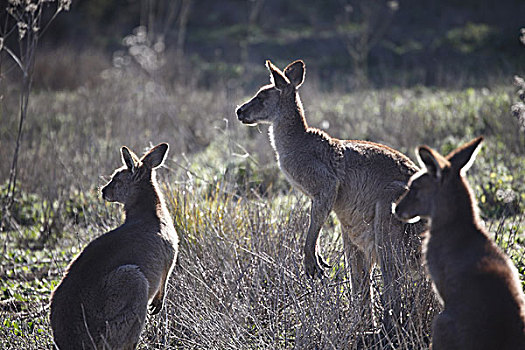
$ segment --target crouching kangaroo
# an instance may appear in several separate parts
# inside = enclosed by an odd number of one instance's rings
[[[165,298],[167,282],[176,260],[178,248],[178,237],[156,181],[155,171],[163,162],[168,150],[168,144],[162,143],[153,148],[140,159],[126,147],[122,147],[121,153],[124,166],[115,171],[110,182],[102,188],[102,196],[106,201],[124,203],[125,221],[121,226],[99,237],[87,245],[80,254],[72,261],[59,285],[52,294],[50,308],[50,318],[55,343],[59,349],[135,349],[144,324],[149,301],[152,315],[160,312]]]
[[[269,136],[280,168],[291,184],[312,199],[310,221],[304,249],[304,263],[307,274],[311,276],[323,275],[323,268],[329,267],[318,251],[318,240],[320,229],[333,209],[342,225],[347,264],[351,264],[352,291],[362,290],[369,294],[369,271],[374,261],[380,265],[384,284],[383,307],[392,308],[395,314],[399,312],[400,305],[396,302],[401,294],[396,285],[399,281],[400,271],[404,269],[407,255],[419,271],[416,256],[420,244],[417,230],[411,230],[411,237],[407,238],[405,225],[391,214],[391,203],[401,195],[409,178],[419,170],[412,161],[399,152],[386,146],[372,142],[335,139],[322,131],[308,126],[298,91],[304,80],[305,68],[303,61],[299,60],[290,64],[282,72],[269,61],[266,63],[271,75],[271,83],[261,88],[252,99],[236,109],[238,120],[245,124],[270,123]],[[412,241],[412,250],[409,245],[407,241]]]
[[[524,297],[516,270],[512,263],[489,237],[487,232],[480,226],[475,201],[464,174],[474,159],[482,141],[480,137],[457,149],[445,157],[428,147],[422,146],[417,150],[423,170],[410,179],[407,191],[395,206],[395,212],[401,219],[408,220],[418,217],[427,217],[432,220],[424,242],[424,252],[429,273],[436,289],[444,305],[444,310],[433,320],[432,341],[434,350],[471,349],[525,349],[525,306]]]

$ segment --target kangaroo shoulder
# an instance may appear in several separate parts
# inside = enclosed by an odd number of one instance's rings
[[[328,160],[332,162],[336,162],[343,158],[344,143],[340,140],[336,138],[332,137],[327,133],[322,130],[314,128],[308,128],[307,132],[311,140],[314,145],[312,151],[316,153],[324,160]]]
[[[404,154],[392,148],[385,145],[369,141],[355,140],[346,140],[344,142],[345,158],[349,158],[353,162],[368,164],[372,163],[389,170],[396,169],[402,173],[403,175],[410,176],[420,169]]]

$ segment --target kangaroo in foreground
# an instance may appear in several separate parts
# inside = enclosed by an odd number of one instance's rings
[[[55,343],[59,349],[135,349],[144,324],[149,300],[152,315],[160,312],[165,298],[167,282],[172,271],[178,250],[178,237],[156,181],[155,171],[163,162],[168,150],[168,144],[162,143],[153,148],[140,159],[126,147],[122,147],[121,153],[124,166],[115,171],[110,182],[102,188],[102,195],[105,200],[124,204],[125,222],[119,227],[99,237],[87,245],[78,257],[72,261],[59,285],[52,294],[50,308],[50,317]]]
[[[444,305],[444,310],[433,320],[433,350],[449,349],[525,349],[525,300],[516,269],[511,262],[490,238],[479,222],[474,196],[464,176],[465,172],[473,161],[482,141],[480,137],[456,149],[445,158],[427,146],[420,146],[417,151],[421,164],[425,169],[411,178],[406,192],[395,206],[395,212],[402,220],[410,220],[419,217],[428,217],[431,221],[424,243],[424,253],[429,274]]]
[[[236,110],[237,117],[244,124],[270,123],[269,137],[280,168],[292,185],[312,199],[310,221],[304,251],[304,263],[307,274],[311,276],[323,275],[323,268],[329,267],[318,251],[318,240],[320,229],[333,209],[342,225],[347,264],[351,264],[352,292],[356,291],[358,285],[364,286],[365,294],[370,292],[368,274],[373,262],[379,263],[386,292],[384,297],[396,313],[400,310],[391,302],[401,294],[396,289],[400,269],[406,268],[397,262],[397,257],[409,255],[412,262],[417,254],[408,254],[404,223],[392,216],[391,203],[401,195],[409,178],[419,170],[411,160],[401,153],[386,146],[372,142],[351,140],[339,140],[318,129],[309,127],[306,121],[298,90],[304,80],[305,68],[303,61],[299,60],[290,64],[282,72],[269,61],[265,63],[271,74],[271,84],[261,87],[255,96]],[[419,242],[418,232],[412,232],[410,239],[416,242],[416,250]]]

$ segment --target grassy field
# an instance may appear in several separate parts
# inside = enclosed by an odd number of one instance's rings
[[[349,299],[340,228],[335,216],[331,215],[321,234],[322,253],[334,266],[323,281],[307,279],[302,266],[302,248],[308,223],[308,202],[304,196],[291,188],[278,169],[264,129],[244,126],[235,120],[234,108],[255,92],[254,85],[267,83],[266,72],[237,83],[226,79],[206,88],[199,87],[190,77],[168,84],[136,71],[113,68],[105,71],[97,82],[71,91],[35,91],[31,98],[20,156],[20,181],[15,205],[0,239],[0,349],[39,349],[51,347],[48,307],[49,296],[70,260],[93,238],[119,225],[123,214],[120,205],[104,203],[97,190],[120,164],[119,146],[126,145],[138,153],[159,142],[169,142],[170,153],[164,169],[159,170],[159,178],[181,240],[179,259],[170,282],[166,306],[158,316],[149,316],[138,349],[391,349],[427,349],[430,323],[439,308],[435,300],[419,299],[417,289],[428,284],[425,280],[407,289],[417,310],[393,338],[360,318],[360,304]],[[400,150],[415,160],[413,149],[423,142],[445,153],[476,136],[485,135],[486,141],[468,176],[478,198],[482,218],[502,248],[510,255],[524,278],[525,274],[524,210],[525,206],[525,136],[509,109],[517,98],[511,85],[455,90],[437,90],[423,87],[356,91],[324,90],[319,81],[308,76],[301,95],[309,123],[339,138],[364,139],[383,143]],[[7,179],[16,135],[16,89],[8,83],[1,91],[4,103],[0,111],[0,179]],[[381,288],[377,270],[374,287]]]

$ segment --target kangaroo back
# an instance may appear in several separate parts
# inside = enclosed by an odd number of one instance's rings
[[[99,237],[87,245],[80,254],[69,265],[63,278],[51,296],[50,315],[55,344],[61,349],[103,348],[120,349],[134,349],[139,339],[140,333],[144,325],[148,304],[153,314],[160,312],[166,293],[167,281],[174,265],[178,249],[178,238],[158,186],[155,175],[155,169],[161,166],[168,150],[168,144],[160,144],[152,149],[140,159],[126,147],[122,147],[121,151],[123,166],[115,171],[109,183],[102,188],[102,197],[109,202],[118,202],[124,204],[125,220],[121,226]]]
[[[480,225],[474,197],[464,175],[474,160],[482,141],[480,137],[457,149],[445,157],[427,146],[420,146],[417,151],[423,170],[411,178],[407,191],[395,206],[396,215],[405,220],[412,220],[420,216],[430,218],[431,225],[424,244],[424,250],[428,270],[438,293],[444,305],[444,311],[435,318],[433,326],[433,349],[525,349],[525,300],[516,269],[510,260],[489,237],[488,233]]]

